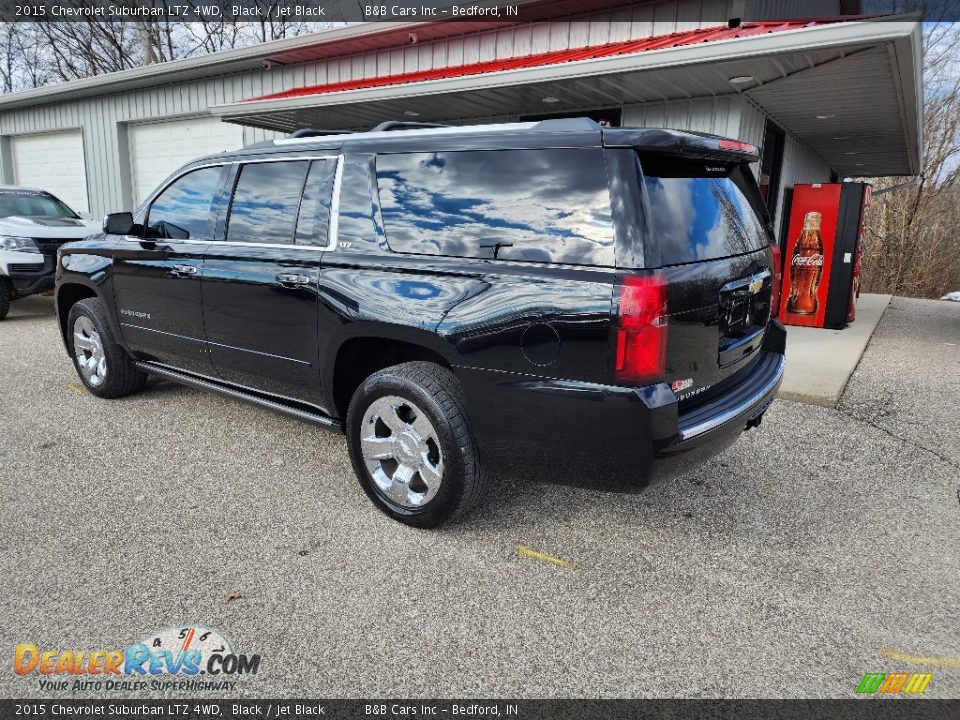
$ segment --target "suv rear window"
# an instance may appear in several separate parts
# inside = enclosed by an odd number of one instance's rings
[[[495,150],[382,155],[377,158],[377,176],[383,221],[388,244],[393,251],[418,254],[540,262],[610,266],[614,265],[614,245],[610,201],[601,149],[549,149],[545,150]]]
[[[751,252],[765,248],[771,241],[764,210],[754,181],[745,165],[724,163],[710,160],[690,160],[669,156],[649,155],[640,157],[646,192],[648,198],[654,235],[659,244],[662,264],[669,265],[716,259]]]

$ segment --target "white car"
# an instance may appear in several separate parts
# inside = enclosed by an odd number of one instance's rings
[[[99,230],[95,223],[85,220],[55,196],[41,189],[0,185],[0,321],[7,315],[12,300],[53,289],[58,249],[63,243],[82,239]]]

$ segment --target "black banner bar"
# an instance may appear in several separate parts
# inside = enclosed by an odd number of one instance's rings
[[[61,720],[65,718],[105,718],[111,720],[131,720],[150,717],[179,718],[183,720],[236,720],[254,718],[337,720],[422,720],[426,718],[468,720],[483,718],[526,720],[670,720],[684,718],[712,719],[845,720],[935,720],[960,717],[960,700],[920,700],[864,698],[847,700],[308,700],[304,699],[254,700],[192,699],[164,700],[113,699],[105,700],[0,700],[0,718],[7,720]]]
[[[69,22],[73,21],[92,22],[142,21],[147,22],[245,21],[254,22],[374,22],[475,21],[480,20],[503,21],[528,21],[540,18],[544,10],[522,2],[503,2],[495,0],[475,0],[471,2],[452,0],[404,0],[400,2],[383,0],[0,0],[0,22]]]
[[[193,22],[197,21],[304,22],[395,22],[464,21],[531,22],[564,13],[573,15],[577,10],[577,4],[568,0],[515,0],[511,3],[499,0],[202,0],[0,0],[0,22]],[[927,21],[950,21],[960,19],[960,0],[867,0],[864,4],[863,14],[873,16],[920,12]],[[677,21],[715,22],[722,23],[730,20],[724,3],[716,3],[692,10],[681,8]],[[634,3],[638,0],[607,0],[606,5],[611,8]]]

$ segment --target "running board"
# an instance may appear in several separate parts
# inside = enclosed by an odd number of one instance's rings
[[[273,411],[280,414],[327,428],[342,431],[342,425],[340,421],[319,411],[306,410],[286,403],[279,399],[270,399],[258,393],[243,390],[149,362],[138,361],[133,364],[143,372],[156,375],[172,381],[202,390],[207,390]]]

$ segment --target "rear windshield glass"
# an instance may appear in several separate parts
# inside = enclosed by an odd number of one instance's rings
[[[0,192],[0,217],[20,216],[76,218],[77,216],[66,204],[51,195],[40,193],[18,192]]]
[[[640,157],[650,209],[653,232],[659,243],[662,263],[668,265],[708,260],[752,252],[766,247],[771,241],[767,222],[755,184],[746,166],[707,160],[689,160],[673,157],[652,155]]]

